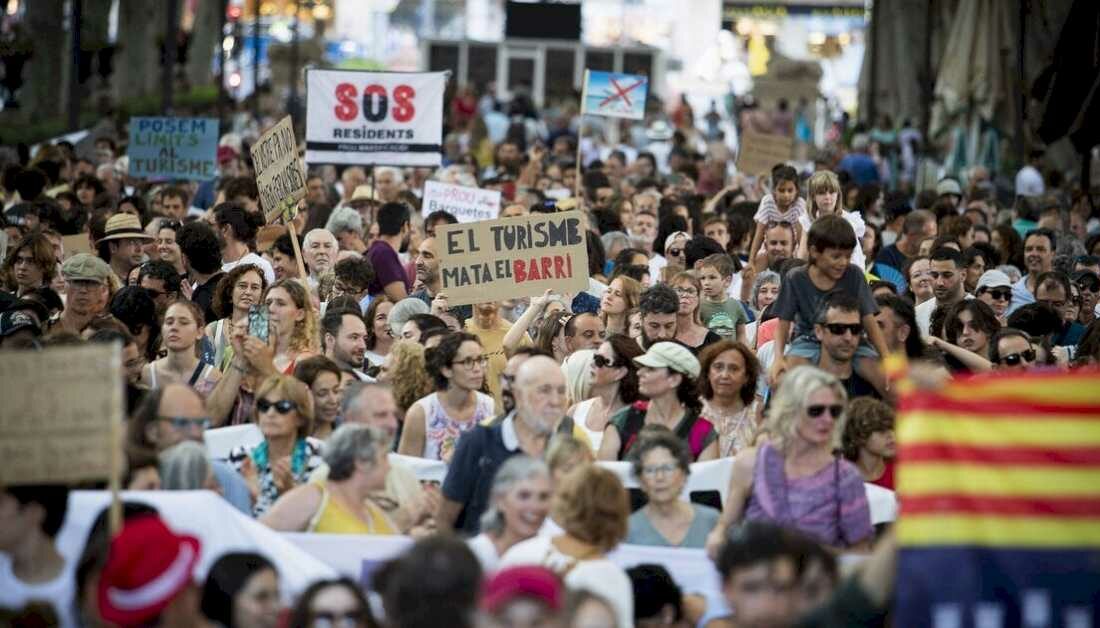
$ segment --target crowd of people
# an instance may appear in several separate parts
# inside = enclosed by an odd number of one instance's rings
[[[543,114],[460,90],[447,114],[446,155],[440,169],[319,165],[308,173],[307,195],[295,217],[297,248],[286,224],[265,224],[249,154],[250,138],[227,133],[218,150],[219,178],[204,183],[135,181],[126,175],[124,141],[100,136],[89,158],[65,141],[43,146],[2,169],[0,351],[59,350],[90,342],[121,346],[126,405],[124,488],[135,490],[215,490],[236,510],[277,531],[412,536],[417,543],[364,582],[318,581],[283,609],[278,569],[261,554],[231,553],[213,560],[204,583],[191,580],[202,541],[174,531],[147,505],[127,503],[125,525],[112,539],[101,516],[76,560],[59,554],[53,542],[65,520],[68,486],[8,486],[0,498],[0,616],[42,612],[66,625],[384,626],[795,626],[884,625],[895,574],[893,533],[872,523],[866,485],[894,489],[896,391],[883,369],[883,357],[896,353],[944,378],[996,371],[1020,373],[1074,368],[1100,361],[1100,221],[1090,196],[1058,177],[1042,179],[1040,152],[1013,185],[977,168],[920,192],[880,187],[865,133],[825,149],[812,165],[779,164],[757,177],[735,172],[726,147],[697,131],[689,109],[614,146],[570,116]],[[587,214],[588,287],[584,290],[454,306],[443,291],[437,227],[458,221],[445,211],[421,212],[420,195],[428,178],[502,191],[501,217],[579,209]],[[683,589],[657,563],[625,570],[607,556],[621,544],[705,550],[724,583],[720,597]],[[684,490],[695,463],[733,460],[725,503],[688,499]],[[206,431],[253,423],[263,438],[214,459],[202,445]],[[419,481],[408,457],[446,464],[442,485]],[[640,488],[630,492],[604,462],[628,462]],[[855,574],[841,578],[835,554],[866,554]]]

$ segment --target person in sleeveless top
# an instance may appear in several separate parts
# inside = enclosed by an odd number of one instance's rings
[[[232,356],[231,341],[234,322],[247,319],[250,307],[259,304],[267,283],[263,272],[258,266],[251,264],[242,264],[233,268],[216,286],[212,304],[213,309],[221,318],[208,324],[206,328],[206,336],[211,339],[215,351],[214,365],[223,371],[227,369]]]
[[[869,551],[873,533],[868,502],[859,469],[836,454],[844,430],[847,394],[837,378],[813,366],[800,366],[785,374],[768,411],[766,427],[771,440],[759,446],[746,449],[736,456],[722,519],[707,538],[706,548],[712,558],[725,540],[729,526],[745,521],[765,520],[800,530],[825,545],[848,551]]]
[[[427,353],[427,371],[435,381],[437,391],[417,401],[407,412],[398,450],[399,454],[449,462],[459,437],[494,414],[494,399],[480,391],[485,381],[487,361],[477,337],[465,332],[455,332],[444,337],[437,347]]]
[[[630,507],[627,491],[614,473],[597,465],[582,465],[568,474],[556,489],[552,507],[554,520],[560,523],[564,532],[554,536],[537,536],[514,546],[505,554],[500,564],[501,569],[523,565],[541,565],[556,573],[569,589],[589,590],[607,599],[614,610],[618,628],[627,628],[634,625],[634,604],[632,583],[622,568],[606,557],[625,537]]]
[[[592,445],[593,454],[598,453],[605,430],[612,416],[638,400],[638,390],[637,367],[632,360],[644,353],[635,341],[624,334],[611,334],[600,346],[593,357],[591,372],[591,385],[587,399],[581,400],[570,408],[567,414],[573,418],[575,425],[586,433]]]
[[[735,341],[726,339],[709,346],[700,354],[701,372],[698,382],[698,393],[702,401],[702,413],[713,424],[718,435],[720,457],[731,457],[752,444],[758,427],[758,409],[761,405],[756,396],[757,381],[761,368],[756,356],[748,347]]]
[[[317,354],[319,339],[318,323],[309,292],[297,279],[282,279],[272,284],[266,291],[263,301],[269,312],[268,338],[264,339],[253,334],[249,328],[247,316],[233,324],[228,361],[229,367],[208,397],[207,406],[214,426],[234,425],[249,421],[256,398],[254,392],[258,383],[275,374],[292,375],[298,361]]]
[[[182,300],[173,303],[167,308],[161,330],[161,335],[167,355],[148,364],[143,370],[141,382],[151,390],[172,383],[180,383],[188,385],[205,398],[212,390],[221,376],[221,372],[200,360],[198,347],[203,335],[203,316],[201,310],[193,302]]]
[[[688,348],[678,342],[665,341],[653,344],[646,353],[633,359],[638,368],[639,393],[650,401],[639,401],[617,413],[606,427],[598,456],[599,460],[623,460],[628,456],[643,426],[655,424],[667,427],[687,443],[693,462],[717,459],[718,451],[717,435],[712,424],[700,414],[695,381],[700,371],[699,362]]]
[[[369,496],[384,489],[386,476],[390,469],[387,449],[388,437],[379,429],[362,424],[348,423],[336,429],[326,442],[323,459],[328,466],[328,479],[310,481],[286,493],[260,518],[260,522],[277,531],[292,532],[310,532],[334,534],[399,534],[398,529],[381,508],[373,503]]]

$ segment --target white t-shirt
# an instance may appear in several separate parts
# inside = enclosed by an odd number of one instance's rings
[[[604,597],[611,605],[615,612],[619,628],[633,627],[633,591],[631,581],[622,568],[606,558],[592,560],[578,561],[558,551],[552,544],[553,537],[537,536],[512,547],[500,562],[499,568],[523,565],[542,565],[559,574],[564,573],[564,582],[569,589],[590,591]]]
[[[843,216],[852,227],[856,236],[856,245],[851,255],[850,262],[862,269],[866,269],[866,259],[863,251],[861,242],[866,232],[866,225],[861,215],[855,211],[844,211]],[[803,213],[799,218],[799,223],[802,229],[803,233],[807,233],[812,225],[812,221],[807,213]]]
[[[75,627],[79,625],[74,614],[75,578],[75,566],[73,561],[67,561],[60,575],[52,581],[32,585],[24,583],[14,576],[10,559],[6,554],[0,554],[0,608],[13,609],[20,609],[32,602],[38,602],[51,606],[55,611],[62,628]]]
[[[237,266],[244,264],[252,264],[261,268],[268,286],[275,281],[275,274],[272,266],[267,260],[255,253],[250,252],[234,262],[229,262],[222,265],[222,271],[227,273]]]

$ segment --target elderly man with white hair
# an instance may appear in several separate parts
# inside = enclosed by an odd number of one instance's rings
[[[379,198],[382,202],[391,202],[396,200],[399,192],[403,189],[404,183],[404,174],[402,170],[392,167],[376,167],[374,173],[373,182]]]
[[[338,249],[337,239],[332,232],[322,228],[317,228],[308,232],[305,236],[302,248],[302,254],[309,273],[308,280],[311,288],[316,288],[320,277],[334,265],[336,260]]]

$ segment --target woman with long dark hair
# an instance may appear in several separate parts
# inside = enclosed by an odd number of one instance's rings
[[[588,399],[581,400],[570,408],[567,414],[573,418],[574,424],[584,430],[588,437],[594,453],[598,452],[610,418],[639,399],[637,367],[633,360],[644,353],[636,341],[623,334],[611,334],[600,346],[593,357],[591,372],[591,386]]]

